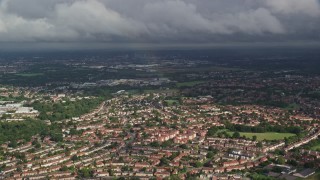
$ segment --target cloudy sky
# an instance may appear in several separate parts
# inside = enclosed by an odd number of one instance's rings
[[[0,42],[52,42],[59,43],[70,42],[131,43],[196,43],[273,42],[318,42],[320,38],[320,0],[0,0]]]

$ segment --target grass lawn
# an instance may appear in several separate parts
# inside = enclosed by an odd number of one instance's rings
[[[206,82],[207,81],[191,81],[189,82],[182,82],[176,83],[176,86],[179,87],[192,87],[192,86]]]
[[[314,146],[310,149],[316,151],[320,151],[320,144]]]
[[[19,73],[14,75],[25,77],[32,77],[45,75],[42,73]]]
[[[300,106],[298,104],[294,103],[290,104],[284,109],[289,110],[295,110],[299,108]]]
[[[173,104],[178,105],[179,105],[179,101],[177,100],[165,100],[166,103],[170,106],[175,105]]]
[[[132,95],[135,94],[139,94],[139,90],[133,89],[129,90],[127,90],[127,94],[128,93]]]
[[[240,132],[240,135],[243,136],[243,135],[247,137],[248,138],[252,138],[254,135],[257,136],[257,140],[261,141],[262,140],[280,140],[286,138],[284,137],[289,137],[296,136],[295,134],[289,133],[278,133],[274,132],[258,133],[252,133]],[[227,132],[231,135],[234,133],[232,132]]]

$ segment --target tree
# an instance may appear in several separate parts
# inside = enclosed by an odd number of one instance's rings
[[[160,159],[160,166],[165,166],[169,165],[169,160],[167,158],[163,157]]]
[[[253,136],[252,137],[252,141],[256,141],[257,140],[257,136],[255,135]]]
[[[277,160],[277,163],[282,165],[285,164],[286,161],[284,157],[283,156],[279,156]]]
[[[285,155],[285,152],[282,150],[276,149],[274,152],[274,154],[279,155]]]
[[[64,103],[60,102],[52,103],[54,102],[45,102],[35,101],[32,105],[34,108],[40,112],[40,114],[39,118],[43,120],[48,119],[54,121],[65,119],[73,117],[77,117],[81,115],[89,112],[99,105],[103,100],[102,98],[94,98],[92,99],[84,99],[78,100],[73,102],[68,100]],[[52,112],[52,114],[47,114],[47,112]]]
[[[188,149],[188,146],[185,144],[181,144],[179,147],[183,149]]]
[[[138,177],[131,177],[130,180],[140,180],[140,178]]]
[[[93,177],[93,170],[89,168],[83,168],[79,170],[78,175],[83,178],[88,178]]]
[[[234,132],[232,136],[234,138],[240,138],[240,133],[238,132]]]
[[[211,137],[215,135],[219,129],[217,128],[219,127],[212,126],[212,127],[208,129],[207,136]]]
[[[297,166],[298,164],[298,162],[294,160],[289,160],[288,163],[289,164],[293,166]]]
[[[160,147],[160,146],[159,142],[155,141],[153,142],[152,143],[151,141],[150,146],[155,147]]]
[[[71,158],[72,161],[77,161],[79,159],[77,155],[73,155]]]
[[[17,147],[17,142],[13,140],[14,141],[9,141],[11,142],[7,145],[10,147],[15,148]]]
[[[129,169],[129,167],[127,166],[122,166],[121,169],[121,171],[128,171]]]
[[[61,171],[67,171],[68,169],[68,167],[67,166],[63,166],[61,169]]]
[[[198,161],[193,165],[197,168],[202,167],[204,165],[200,162]]]
[[[173,140],[168,140],[164,142],[161,144],[161,148],[162,146],[163,148],[171,146],[173,144]]]
[[[214,157],[215,153],[211,151],[209,151],[206,156],[209,160],[210,159]]]
[[[209,146],[209,149],[207,150],[214,152],[215,154],[219,151],[213,146]]]
[[[30,141],[32,136],[38,134],[44,130],[47,125],[43,122],[38,120],[33,120],[29,118],[27,120],[19,122],[6,122],[0,121],[0,144],[10,141],[11,142],[9,146],[13,147],[17,145],[16,140],[21,140]]]
[[[112,169],[108,169],[109,176],[114,176],[114,173]]]
[[[262,142],[258,142],[257,145],[257,147],[262,148],[263,146]]]
[[[282,168],[278,166],[274,166],[272,169],[273,172],[280,173],[282,172]]]

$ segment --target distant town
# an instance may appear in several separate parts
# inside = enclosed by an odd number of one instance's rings
[[[0,57],[0,179],[65,179],[173,179],[284,179],[288,180],[315,179],[320,178],[320,126],[320,74],[314,69],[317,57],[304,52],[309,59],[302,67],[296,65],[297,55],[277,52],[249,57],[245,54],[230,56],[220,52],[197,51],[190,53],[182,51],[168,52],[164,51],[153,54],[144,52],[111,54],[97,53],[93,56],[62,54],[54,57],[50,54],[39,56],[29,54],[25,55]]]

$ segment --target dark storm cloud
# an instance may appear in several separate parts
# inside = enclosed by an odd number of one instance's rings
[[[212,42],[291,41],[319,41],[320,25],[320,4],[318,0],[191,0],[26,0],[0,0],[0,42],[22,42],[26,41],[45,42],[83,42],[87,41],[98,42]]]

